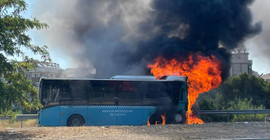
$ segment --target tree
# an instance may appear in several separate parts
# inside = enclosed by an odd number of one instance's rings
[[[234,76],[230,78],[221,85],[220,87],[223,93],[225,99],[229,101],[230,100],[234,100],[237,98],[242,99],[242,100],[246,98],[249,100],[252,99],[252,104],[256,106],[264,105],[266,108],[270,107],[269,104],[269,99],[270,91],[267,85],[269,85],[269,83],[265,81],[261,78],[258,78],[253,75],[249,75],[245,73],[238,76]]]
[[[198,101],[201,110],[242,110],[257,109],[270,108],[270,82],[267,82],[262,79],[255,76],[244,73],[238,76],[231,77],[226,81],[219,86],[219,88],[211,90],[207,93],[203,94],[199,96]],[[252,115],[233,115],[230,117],[232,121],[245,121],[254,119]],[[202,116],[202,119],[206,121],[218,121],[227,120],[223,118],[226,116],[217,116],[219,115],[211,116]],[[257,119],[264,119],[265,115],[257,115]]]
[[[47,24],[41,23],[36,19],[27,19],[21,16],[21,12],[25,11],[27,7],[26,1],[22,0],[0,0],[0,79],[0,114],[5,115],[12,113],[12,108],[18,106],[24,109],[29,111],[33,109],[37,109],[41,107],[38,98],[38,91],[32,85],[31,81],[27,80],[24,75],[26,71],[34,68],[37,61],[25,55],[24,49],[32,52],[37,55],[40,55],[44,61],[50,61],[50,57],[46,46],[41,47],[37,45],[31,44],[31,39],[27,33],[30,29],[41,29],[49,27]],[[22,59],[22,61],[17,61],[10,58],[17,57]]]

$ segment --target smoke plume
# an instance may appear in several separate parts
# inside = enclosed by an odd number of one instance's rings
[[[252,69],[258,71],[259,73],[263,73],[265,74],[270,72],[270,66],[266,64],[270,64],[270,48],[269,46],[270,42],[269,38],[270,34],[270,15],[268,14],[269,10],[270,2],[269,0],[256,0],[258,1],[254,1],[254,3],[251,7],[254,16],[254,20],[261,21],[262,23],[263,29],[261,33],[257,36],[247,41],[245,44],[250,53],[250,57],[253,61],[253,64]]]
[[[208,56],[213,54],[219,58],[222,62],[224,67],[223,78],[228,76],[230,60],[229,51],[235,48],[249,38],[257,34],[261,31],[261,24],[257,23],[253,24],[249,6],[254,0],[176,0],[166,1],[162,0],[144,1],[122,0],[109,1],[105,0],[94,1],[84,0],[79,0],[69,3],[64,0],[58,1],[47,1],[42,3],[55,3],[50,11],[55,13],[54,17],[40,9],[36,8],[37,17],[42,17],[41,20],[48,21],[50,26],[58,25],[58,27],[53,27],[55,30],[48,31],[46,37],[49,38],[54,46],[58,46],[65,52],[73,57],[73,63],[82,65],[87,64],[96,69],[98,78],[106,78],[118,74],[143,74],[148,73],[146,66],[158,56],[162,56],[168,59],[175,58],[181,59],[189,53],[201,53]]]
[[[230,63],[230,55],[229,51],[235,48],[245,40],[257,34],[261,31],[261,23],[252,24],[252,19],[251,12],[248,6],[252,3],[252,0],[206,0],[208,1],[196,0],[187,1],[185,0],[176,0],[168,2],[161,0],[155,0],[152,4],[152,6],[155,11],[155,25],[159,27],[159,32],[151,39],[140,44],[137,52],[133,54],[134,58],[132,60],[140,60],[140,58],[146,58],[151,61],[160,55],[168,59],[177,58],[181,59],[190,53],[202,52],[205,55],[209,55],[213,54],[221,60],[223,64],[223,71],[222,75],[223,79],[227,77],[229,73]]]

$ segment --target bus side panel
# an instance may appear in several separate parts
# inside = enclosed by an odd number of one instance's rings
[[[118,106],[117,110],[115,111],[115,115],[117,119],[117,125],[140,125],[144,124],[142,117],[143,109],[143,107],[141,106]]]
[[[95,125],[99,126],[106,125],[116,125],[116,117],[114,112],[117,110],[117,106],[88,106],[89,110],[88,111],[88,117],[86,121],[86,125]]]
[[[59,106],[55,106],[55,107],[46,108],[41,110],[39,113],[39,124],[42,126],[59,126],[61,125],[60,121],[60,117],[59,112],[60,112],[60,108]]]
[[[144,106],[143,109],[142,117],[143,123],[143,125],[147,125],[147,122],[150,116],[156,112],[156,107],[152,106]]]
[[[60,109],[60,113],[59,111],[61,126],[66,126],[68,121],[68,119],[71,115],[75,114],[79,114],[80,115],[85,119],[85,123],[87,123],[88,114],[88,110],[87,106],[61,106]]]

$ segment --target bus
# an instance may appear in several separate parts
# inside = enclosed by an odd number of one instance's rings
[[[144,125],[176,123],[185,123],[185,115],[187,108],[188,101],[187,100],[187,77],[170,76],[166,77],[161,80],[157,80],[152,76],[115,76],[110,79],[59,79],[41,78],[39,90],[40,94],[40,101],[43,107],[38,114],[38,122],[40,126],[81,126],[86,125],[91,126],[124,125]]]

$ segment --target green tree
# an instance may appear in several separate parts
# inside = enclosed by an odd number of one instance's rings
[[[270,92],[268,87],[269,83],[265,81],[261,78],[258,78],[255,76],[244,73],[238,76],[234,76],[230,78],[226,81],[220,86],[222,93],[223,91],[224,99],[228,101],[238,99],[242,99],[242,100],[246,98],[249,100],[253,99],[252,100],[252,104],[256,106],[265,105],[263,106],[269,107],[269,98]]]
[[[221,84],[219,88],[211,90],[207,93],[200,95],[198,101],[200,109],[205,110],[244,110],[257,109],[270,108],[270,82],[267,82],[260,78],[245,73],[238,76],[234,76],[229,78],[228,80]],[[254,119],[254,115],[233,115],[230,117],[232,121],[248,121]],[[215,115],[209,116],[211,115],[206,115],[201,118],[206,121],[223,121],[227,119],[222,116]],[[257,115],[257,119],[263,120],[266,115]]]
[[[44,61],[50,61],[49,53],[46,46],[41,47],[37,45],[31,44],[31,38],[27,35],[27,31],[34,29],[41,29],[49,27],[45,23],[41,23],[36,19],[27,19],[22,16],[21,13],[26,10],[27,6],[26,2],[23,0],[0,0],[0,79],[0,115],[6,115],[12,113],[12,108],[18,106],[24,109],[29,111],[33,109],[37,109],[41,107],[38,98],[38,92],[32,85],[31,81],[27,80],[24,75],[25,72],[35,67],[36,60],[25,55],[24,49],[32,52],[36,55],[40,55]],[[10,58],[17,57],[23,60],[19,62]]]
[[[200,110],[226,110],[224,106],[225,106],[226,102],[224,102],[224,97],[220,91],[218,90],[220,89],[213,89],[215,90],[210,90],[209,92],[202,94],[201,94],[197,100],[200,108]],[[222,115],[201,115],[201,117],[204,121],[209,122],[215,122],[222,121],[226,120],[226,116]]]

